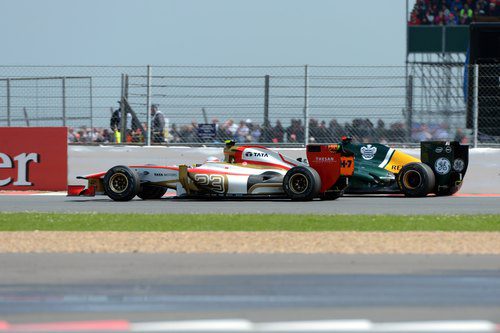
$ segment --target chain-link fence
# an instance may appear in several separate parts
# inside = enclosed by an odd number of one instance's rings
[[[47,67],[42,66],[0,67],[0,126],[68,126],[68,142],[82,143],[193,144],[216,144],[228,139],[244,142],[273,144],[302,145],[308,142],[337,142],[344,135],[352,136],[355,141],[411,144],[426,140],[450,140],[489,145],[500,143],[500,66],[486,66],[474,67],[429,63],[416,66],[381,67],[299,66],[85,66]],[[150,107],[153,103],[157,107],[152,113]]]

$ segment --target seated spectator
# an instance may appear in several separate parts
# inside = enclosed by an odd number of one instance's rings
[[[282,143],[284,139],[284,136],[285,130],[280,121],[281,120],[277,120],[276,123],[276,124],[272,129],[272,142],[275,143]]]
[[[251,123],[252,122],[248,119],[247,118],[247,122],[243,121],[240,121],[240,124],[236,132],[236,140],[238,143],[242,143],[247,142],[247,136],[249,135],[250,131],[248,125],[247,127],[247,123]]]

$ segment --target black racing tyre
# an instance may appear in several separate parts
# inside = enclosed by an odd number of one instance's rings
[[[133,170],[125,166],[115,166],[107,171],[104,177],[104,188],[105,192],[112,200],[117,201],[127,201],[131,200],[136,196],[140,189],[140,180],[138,174]]]
[[[319,198],[322,200],[335,200],[343,196],[344,191],[329,191],[331,192],[326,192],[322,194],[320,194]]]
[[[318,196],[321,186],[321,180],[317,171],[310,167],[304,166],[297,166],[290,169],[283,178],[283,188],[288,197],[293,200],[304,201],[311,200]]]
[[[140,190],[137,194],[138,197],[144,200],[157,199],[158,199],[162,198],[165,193],[167,192],[168,188],[164,187],[157,186],[151,185],[143,185]]]
[[[432,192],[435,185],[435,176],[431,168],[427,165],[423,163],[409,163],[402,168],[398,174],[397,181],[399,188],[404,195],[408,197],[423,197]]]

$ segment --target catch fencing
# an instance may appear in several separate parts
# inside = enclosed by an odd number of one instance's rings
[[[423,64],[418,71],[406,66],[175,66],[0,66],[0,126],[67,126],[69,143],[206,144],[217,144],[229,139],[244,142],[284,145],[300,145],[313,142],[337,142],[345,134],[357,141],[411,145],[426,140],[458,140],[476,145],[494,145],[500,143],[500,101],[499,68],[494,66],[476,66]],[[158,118],[150,113],[151,104],[156,104],[165,119],[165,130],[154,140],[149,130]],[[110,123],[113,113],[121,106],[118,119],[129,119],[112,129]]]

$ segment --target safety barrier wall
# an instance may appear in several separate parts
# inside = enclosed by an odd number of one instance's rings
[[[83,184],[82,180],[77,180],[75,176],[104,171],[115,165],[151,164],[164,165],[203,163],[209,156],[223,157],[222,149],[213,147],[161,147],[153,146],[149,147],[127,146],[68,146],[68,184]],[[478,148],[470,150],[469,166],[461,193],[476,194],[500,194],[500,149],[490,148]],[[305,157],[305,150],[301,148],[276,148],[282,153],[292,158]],[[406,153],[419,157],[420,149],[401,149]]]
[[[34,190],[51,191],[61,191],[66,189],[67,161],[67,132],[65,127],[0,127],[0,190],[30,191]]]

